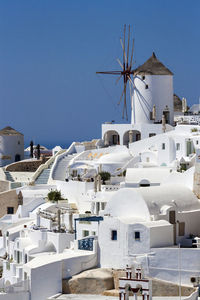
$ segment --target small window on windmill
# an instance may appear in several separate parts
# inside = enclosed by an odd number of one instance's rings
[[[143,75],[142,78],[142,80],[145,80],[145,75]]]
[[[145,88],[146,89],[148,89],[148,85],[146,83]]]
[[[200,141],[196,140],[196,144],[199,144],[199,142]]]

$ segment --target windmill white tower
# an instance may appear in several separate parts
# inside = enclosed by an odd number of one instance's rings
[[[133,91],[134,105],[134,123],[157,123],[161,122],[163,114],[165,117],[166,123],[173,125],[174,121],[174,115],[173,92],[173,73],[167,68],[159,61],[154,52],[152,55],[145,63],[134,70],[134,85],[135,87]]]
[[[133,39],[132,47],[129,52],[130,40],[130,24],[128,30],[128,39],[126,45],[126,26],[124,26],[124,36],[123,41],[120,39],[123,52],[123,63],[118,58],[117,60],[122,70],[95,72],[98,74],[118,75],[117,83],[122,77],[124,86],[118,105],[124,98],[123,105],[123,119],[125,115],[128,120],[127,107],[127,99],[126,94],[127,84],[130,88],[131,108],[131,123],[127,124],[112,124],[108,123],[102,125],[102,137],[106,145],[115,145],[119,144],[123,145],[127,145],[142,138],[146,138],[163,132],[162,120],[164,120],[166,124],[165,131],[171,130],[174,123],[173,85],[173,73],[159,61],[154,52],[152,55],[145,63],[137,68],[133,69],[133,63],[134,41]]]

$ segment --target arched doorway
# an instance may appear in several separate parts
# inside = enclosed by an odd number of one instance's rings
[[[20,154],[16,154],[15,157],[15,162],[17,162],[21,160],[21,158]]]
[[[104,142],[106,146],[119,145],[120,143],[120,137],[117,131],[113,130],[109,130],[111,131],[107,131],[104,135]]]
[[[127,131],[124,133],[123,140],[123,145],[124,145],[128,146],[130,137],[130,133],[129,132],[131,131]]]
[[[141,135],[140,131],[136,130],[128,130],[130,131],[126,131],[123,136],[123,145],[129,146],[128,145],[130,142],[134,142],[140,140],[141,140]],[[131,140],[132,138],[132,141]]]

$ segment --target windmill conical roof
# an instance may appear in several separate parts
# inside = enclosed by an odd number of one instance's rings
[[[135,69],[135,73],[137,74],[146,75],[173,75],[173,73],[162,63],[158,60],[154,52],[153,52],[152,56],[142,65]]]
[[[0,130],[0,135],[23,135],[23,134],[17,131],[11,127],[9,126],[6,127]]]

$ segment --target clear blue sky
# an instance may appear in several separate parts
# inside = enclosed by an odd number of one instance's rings
[[[174,92],[181,97],[185,96],[190,104],[197,102],[200,95],[200,0],[145,0],[141,1],[131,0],[82,0],[76,1],[62,0],[0,0],[0,128],[9,125],[24,133],[26,145],[32,138],[37,143],[48,145],[60,144],[67,145],[74,140],[84,140],[101,137],[101,123],[112,120],[121,121],[122,107],[117,106],[122,86],[115,86],[115,78],[95,75],[96,70],[107,70],[118,67],[115,59],[122,56],[119,39],[122,33],[124,23],[131,24],[134,29],[136,66],[143,63],[154,51],[159,59],[170,69],[174,72]]]

